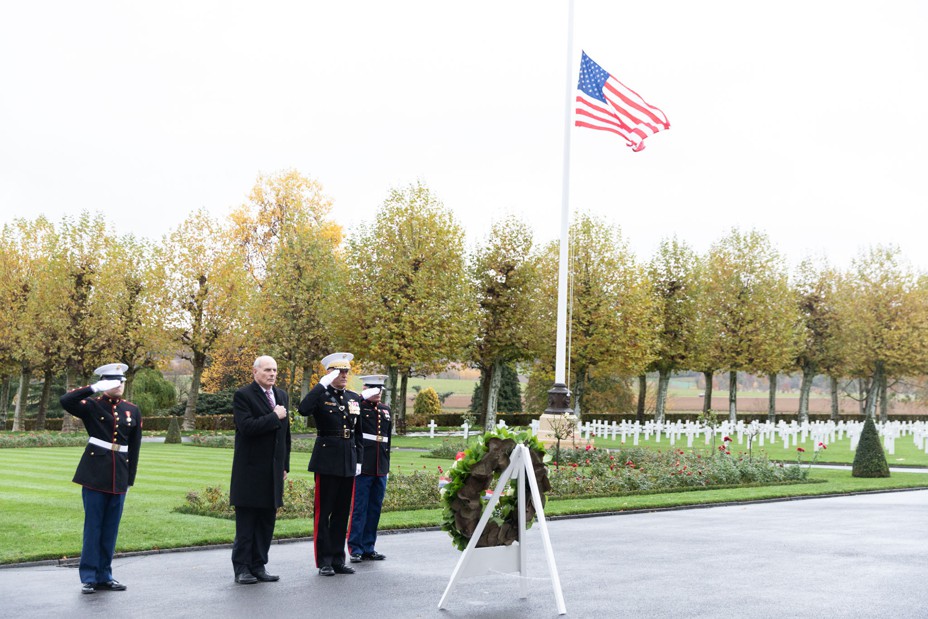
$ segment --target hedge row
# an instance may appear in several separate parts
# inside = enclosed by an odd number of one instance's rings
[[[431,419],[440,427],[458,427],[463,424],[465,415],[461,413],[444,413],[428,418],[408,415],[407,428],[425,428]],[[196,416],[196,429],[205,431],[226,430],[234,430],[234,422],[232,414],[209,414]],[[519,426],[525,427],[538,418],[538,414],[526,413],[497,414],[497,420],[504,420],[509,427]],[[144,429],[150,431],[167,431],[173,416],[146,416],[144,420]],[[609,422],[633,421],[637,419],[636,414],[595,414],[588,419]],[[665,418],[666,422],[687,421],[697,421],[698,414],[693,413],[666,413]],[[928,421],[928,415],[890,415],[891,421]],[[738,415],[738,419],[748,423],[756,420],[762,422],[767,420],[767,414],[747,413]],[[62,419],[47,419],[45,429],[49,431],[60,431]],[[810,421],[828,421],[832,418],[827,414],[809,414]],[[849,421],[863,421],[862,415],[840,415],[838,420]],[[782,420],[788,423],[797,419],[795,415],[782,414],[776,416],[776,422]],[[25,419],[25,431],[35,431],[35,419]],[[12,430],[12,419],[7,419],[6,431]],[[728,414],[718,413],[719,420],[727,420]],[[307,424],[311,429],[314,425],[310,417]],[[654,420],[652,416],[646,416],[646,421]]]

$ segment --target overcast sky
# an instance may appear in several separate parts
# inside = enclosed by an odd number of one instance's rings
[[[220,217],[244,201],[258,174],[293,168],[320,181],[335,205],[333,217],[347,228],[373,216],[391,188],[423,180],[463,224],[472,243],[484,238],[493,220],[512,212],[531,222],[540,241],[557,239],[560,222],[567,42],[567,0],[419,1],[111,1],[5,1],[0,10],[0,223],[42,213],[53,219],[87,210],[103,213],[117,231],[158,238],[200,206]],[[928,200],[928,3],[915,1],[653,1],[575,0],[573,68],[578,70],[580,49],[668,115],[672,128],[646,140],[646,151],[634,153],[612,134],[574,128],[572,135],[571,208],[595,213],[618,225],[638,257],[648,260],[662,238],[675,234],[701,252],[733,227],[764,230],[793,263],[808,254],[824,255],[841,267],[870,244],[897,244],[916,268],[928,270],[928,243],[921,225]]]

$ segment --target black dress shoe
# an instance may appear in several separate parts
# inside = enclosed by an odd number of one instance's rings
[[[360,563],[362,560],[362,556],[360,553],[350,554],[350,562],[353,563]]]
[[[332,568],[336,574],[355,574],[355,569],[350,567],[343,564],[333,565]]]
[[[319,574],[325,576],[334,576],[336,572],[332,566],[324,566],[319,569]]]
[[[127,586],[115,580],[110,581],[101,583],[97,583],[96,588],[101,589],[105,589],[113,591],[125,591],[127,588]]]
[[[95,591],[95,583],[83,583],[81,591],[84,594],[93,594]]]
[[[375,551],[370,553],[365,553],[361,555],[363,560],[385,560],[386,556],[378,552]]]
[[[269,574],[263,566],[259,569],[252,569],[251,572],[259,581],[266,582],[274,582],[279,580],[279,575]]]
[[[248,570],[246,569],[241,572],[235,576],[235,582],[239,584],[254,584],[258,582],[258,579]]]

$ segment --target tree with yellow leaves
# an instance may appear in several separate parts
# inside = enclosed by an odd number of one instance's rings
[[[228,231],[202,209],[195,212],[164,238],[156,253],[157,276],[161,283],[159,302],[166,314],[166,323],[175,343],[184,351],[180,355],[189,360],[194,368],[184,417],[183,430],[195,429],[195,413],[201,378],[211,353],[223,337],[249,337],[251,333],[244,312],[255,283],[247,277],[241,254],[233,249],[233,240]]]

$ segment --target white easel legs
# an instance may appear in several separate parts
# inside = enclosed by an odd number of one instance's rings
[[[520,598],[526,598],[525,521],[525,480],[528,480],[542,535],[546,559],[554,592],[559,615],[567,614],[538,487],[531,462],[529,450],[525,445],[518,444],[510,455],[510,464],[500,477],[492,496],[484,510],[467,547],[463,552],[453,572],[438,606],[441,610],[459,578],[482,574],[490,570],[502,572],[520,572]],[[504,488],[513,477],[518,478],[519,496],[519,541],[507,546],[484,548],[475,547],[484,530]]]

